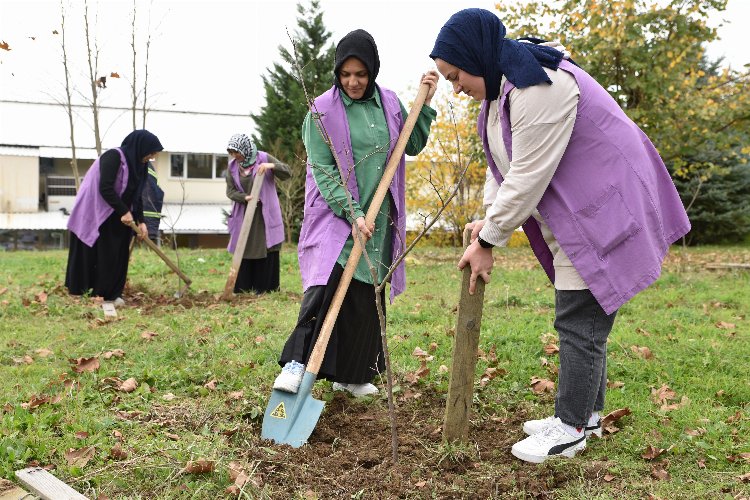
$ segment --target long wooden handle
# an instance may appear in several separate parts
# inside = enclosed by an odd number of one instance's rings
[[[151,250],[153,250],[188,286],[193,282],[162,252],[162,250],[147,237],[142,240],[147,244]],[[136,222],[130,221],[130,226],[135,233],[139,235],[141,234],[139,227],[134,223]]]
[[[363,251],[358,238],[354,238],[354,245],[324,321],[312,352],[306,367],[306,371],[317,375],[321,365],[333,327],[338,316],[343,301]],[[402,157],[407,143],[418,117],[429,90],[429,84],[422,84],[408,115],[391,155],[385,171],[372,200],[365,218],[368,223],[373,223],[384,200]]]
[[[222,298],[226,300],[232,297],[233,292],[239,269],[241,265],[249,233],[257,206],[264,177],[263,173],[256,174],[253,183],[250,195],[253,197],[248,202],[246,206],[242,224],[238,237],[229,274],[225,286]]]

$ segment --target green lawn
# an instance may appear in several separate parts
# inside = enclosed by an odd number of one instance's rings
[[[172,296],[180,284],[158,257],[142,248],[134,252],[124,306],[115,321],[105,322],[100,305],[92,299],[69,297],[62,285],[67,254],[61,251],[3,253],[0,260],[0,476],[14,481],[14,471],[33,464],[54,466],[53,473],[91,498],[221,498],[230,484],[229,462],[242,461],[250,478],[241,494],[244,498],[295,496],[302,498],[377,498],[385,495],[369,482],[338,484],[335,490],[318,485],[281,486],[269,470],[279,470],[281,455],[299,464],[306,455],[259,440],[259,428],[277,369],[276,358],[297,317],[301,295],[295,249],[286,245],[282,254],[281,292],[259,297],[241,296],[230,303],[219,301],[230,259],[224,250],[180,250],[180,265],[194,282],[188,295],[178,300]],[[420,437],[422,462],[404,480],[402,497],[461,498],[460,487],[488,486],[485,497],[624,498],[739,498],[750,494],[750,454],[750,271],[705,269],[712,262],[750,262],[748,248],[673,249],[661,279],[621,309],[609,342],[609,380],[619,386],[608,391],[607,412],[626,407],[633,412],[616,423],[620,431],[590,443],[587,451],[573,460],[534,466],[510,458],[506,444],[521,437],[518,424],[523,418],[547,416],[554,408],[551,394],[535,394],[530,387],[531,376],[555,380],[556,354],[545,354],[543,341],[553,332],[553,290],[525,247],[496,252],[497,266],[486,292],[477,376],[492,366],[506,371],[482,387],[477,380],[472,427],[501,434],[499,442],[478,442],[462,450],[440,444],[439,433]],[[432,415],[439,414],[450,376],[440,365],[449,366],[460,281],[457,249],[423,248],[408,257],[408,290],[388,310],[388,336],[401,407],[410,407],[404,395],[418,391],[435,404]],[[445,456],[458,461],[465,454],[474,466],[455,477],[429,476],[429,470]],[[420,367],[420,360],[411,354],[417,346],[431,353],[430,374],[412,386],[402,378]],[[347,412],[384,412],[383,398],[343,401]],[[190,460],[213,460],[214,472],[194,475],[183,470]],[[314,449],[333,458],[347,442],[344,435]],[[101,365],[97,370],[75,373],[71,360],[95,357]],[[674,397],[656,404],[652,392],[666,384]],[[308,473],[332,474],[321,461],[307,460]],[[139,387],[130,393],[117,390],[118,380],[135,379]],[[653,461],[641,458],[649,446],[666,451]],[[318,382],[316,392],[331,402],[329,382]],[[384,461],[377,470],[382,478],[394,476]],[[326,408],[320,421],[339,418],[335,410]],[[525,483],[523,479],[539,474],[547,482]],[[388,446],[370,452],[390,457]],[[125,352],[123,357],[106,355],[117,348]],[[415,474],[428,473],[421,487]],[[513,428],[499,428],[502,422],[513,422]],[[659,480],[658,471],[664,470],[670,477]]]

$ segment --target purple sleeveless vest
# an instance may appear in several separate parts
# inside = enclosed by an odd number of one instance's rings
[[[106,202],[99,192],[100,172],[100,157],[92,165],[84,177],[76,197],[67,226],[68,230],[74,233],[86,246],[93,247],[99,236],[99,227],[115,210]],[[120,148],[115,148],[120,156],[120,173],[115,182],[115,191],[121,196],[127,185],[129,173],[126,159]]]
[[[265,173],[260,193],[260,200],[263,219],[265,225],[266,247],[270,248],[284,241],[284,230],[281,211],[275,183],[275,177],[271,171]],[[232,212],[227,222],[230,235],[230,240],[227,249],[230,253],[234,253],[245,213],[246,204],[234,202]],[[240,179],[238,162],[233,159],[229,166],[229,172],[233,179],[235,186],[240,192],[244,192]],[[257,166],[262,163],[266,163],[268,159],[267,153],[258,150],[256,162],[251,169],[253,180]]]
[[[689,220],[675,187],[663,162],[647,136],[631,121],[614,100],[593,78],[580,68],[563,59],[559,68],[575,76],[580,92],[575,125],[569,143],[556,171],[537,208],[545,222],[603,309],[609,314],[656,280],[660,276],[662,262],[670,245],[691,230]],[[554,283],[554,272],[551,252],[545,243],[537,222],[530,217],[523,227],[535,254],[550,278]],[[515,87],[507,81],[500,97],[499,107],[503,139],[508,155],[512,162],[512,136],[510,124],[508,93]],[[488,102],[484,101],[479,117],[478,128],[490,169],[499,184],[503,179],[490,153],[486,128]]]
[[[304,216],[298,244],[299,264],[304,291],[311,286],[326,285],[334,266],[352,230],[351,224],[344,218],[337,217],[328,205],[319,190],[312,173],[312,166],[308,163],[307,168]],[[315,111],[321,115],[321,121],[331,140],[341,164],[341,176],[354,199],[359,200],[359,196],[355,171],[351,168],[354,163],[349,126],[344,105],[337,88],[333,87],[315,99]],[[396,260],[405,249],[405,159],[403,155],[389,189],[395,206],[391,207],[391,217],[396,223],[396,230],[392,230],[392,261]],[[394,92],[378,86],[390,137],[389,159],[406,118],[401,116],[400,102]],[[390,295],[391,301],[405,290],[405,265],[402,261],[392,275]]]

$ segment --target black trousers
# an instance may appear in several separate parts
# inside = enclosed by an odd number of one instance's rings
[[[368,383],[379,373],[384,372],[385,366],[380,327],[375,300],[375,290],[373,286],[353,279],[344,298],[338,317],[332,331],[318,376],[335,382],[359,384]],[[343,272],[343,267],[336,263],[326,286],[311,286],[304,293],[297,324],[284,347],[279,360],[281,366],[293,360],[306,364],[312,351]],[[385,295],[384,291],[380,294],[385,312]]]

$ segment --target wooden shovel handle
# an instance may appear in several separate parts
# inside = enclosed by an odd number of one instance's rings
[[[188,287],[192,282],[163,252],[162,250],[147,237],[142,240],[147,244],[147,245],[152,250],[185,282]],[[139,235],[141,234],[139,227],[134,223],[136,222],[130,221],[130,226],[135,233]]]
[[[256,174],[253,183],[250,195],[253,197],[248,202],[246,206],[242,224],[238,237],[233,255],[232,263],[222,296],[222,299],[226,300],[232,297],[238,273],[243,257],[249,233],[257,206],[264,177],[264,173]]]
[[[354,238],[354,245],[324,321],[312,352],[306,367],[306,371],[317,375],[321,365],[333,327],[338,316],[343,301],[363,251],[358,238]],[[405,150],[406,144],[411,134],[429,90],[429,84],[422,84],[411,108],[377,189],[367,212],[365,220],[369,223],[373,223],[384,200]]]

